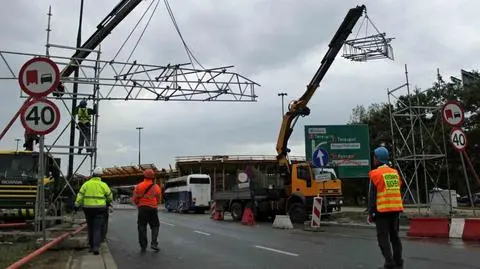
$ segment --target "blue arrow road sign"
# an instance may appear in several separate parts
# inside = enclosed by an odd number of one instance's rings
[[[329,160],[328,152],[325,149],[321,148],[317,148],[314,152],[312,157],[312,161],[315,167],[322,167],[328,164]]]

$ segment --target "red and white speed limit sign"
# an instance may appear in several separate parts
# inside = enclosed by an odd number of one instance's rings
[[[58,126],[60,119],[60,112],[57,106],[52,102],[44,98],[39,99],[35,99],[24,105],[21,115],[21,121],[24,128],[31,133],[41,135],[45,135],[53,131]]]
[[[456,150],[461,151],[465,150],[465,149],[467,145],[467,138],[465,133],[461,129],[457,128],[456,128],[451,132],[450,139],[450,140],[452,144]]]

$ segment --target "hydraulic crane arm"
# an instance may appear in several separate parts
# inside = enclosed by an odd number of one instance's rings
[[[70,62],[61,72],[61,77],[69,77],[81,63],[84,59],[88,57],[92,50],[93,50],[104,40],[119,23],[130,14],[133,9],[135,9],[142,0],[123,0],[113,8],[113,9],[99,24],[95,32],[81,47],[81,49],[77,50],[73,55]],[[64,92],[64,87],[60,82],[58,89],[59,92]]]
[[[305,93],[297,100],[290,103],[287,112],[283,117],[282,123],[276,146],[277,154],[277,160],[279,161],[280,167],[286,169],[286,173],[290,174],[290,164],[288,158],[288,152],[290,151],[287,147],[289,139],[292,133],[297,120],[300,116],[304,117],[310,115],[310,110],[307,105],[326,73],[330,67],[339,51],[342,47],[347,39],[356,23],[362,16],[365,9],[364,5],[350,9],[336,33],[329,44],[329,49],[322,60],[319,68],[310,82],[307,86]]]

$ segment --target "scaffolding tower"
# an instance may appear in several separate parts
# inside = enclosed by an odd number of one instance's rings
[[[448,190],[450,190],[450,180],[448,171],[447,150],[447,144],[443,135],[445,127],[442,118],[441,107],[437,106],[425,106],[420,103],[419,94],[425,92],[418,89],[411,91],[410,86],[407,65],[405,65],[405,83],[400,86],[393,89],[387,89],[390,121],[390,126],[392,141],[392,154],[394,165],[400,173],[406,184],[406,191],[403,198],[406,203],[417,205],[419,212],[421,207],[430,207],[430,195],[429,190],[436,190],[439,180],[444,167],[446,170]],[[420,184],[424,184],[425,194],[425,198],[421,200]],[[451,195],[448,197],[443,197],[450,206],[450,212],[452,212],[452,206]],[[438,132],[442,133],[442,141],[440,141],[433,135]],[[429,121],[433,128],[426,125],[426,121]]]

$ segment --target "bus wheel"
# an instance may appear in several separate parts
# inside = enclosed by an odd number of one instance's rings
[[[239,202],[233,202],[231,205],[230,209],[232,218],[236,221],[240,221],[242,217],[243,213],[243,207],[241,203]]]
[[[303,204],[299,203],[293,203],[289,208],[288,212],[291,220],[294,223],[303,223],[306,219],[306,212],[305,207]]]

